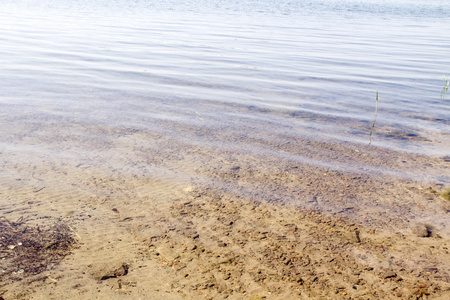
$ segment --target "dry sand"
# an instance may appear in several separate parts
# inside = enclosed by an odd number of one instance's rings
[[[0,298],[7,299],[308,299],[450,299],[450,238],[449,221],[450,203],[440,195],[446,187],[437,180],[411,179],[411,173],[423,179],[426,174],[443,175],[450,165],[448,157],[428,157],[351,144],[325,143],[298,139],[282,144],[252,141],[252,150],[260,146],[273,151],[235,151],[226,147],[227,137],[221,136],[222,144],[196,144],[154,133],[105,131],[104,135],[116,137],[104,143],[68,133],[53,140],[47,135],[19,135],[23,129],[19,128],[12,135],[17,141],[2,150],[0,158],[0,215],[10,221],[21,219],[31,227],[65,223],[70,227],[77,244],[59,263],[50,262],[43,272],[33,275],[19,270],[1,279]],[[15,254],[1,249],[3,272]],[[322,161],[322,156],[331,157],[336,166],[311,164],[307,160]],[[355,169],[345,171],[339,164],[350,160]],[[288,156],[299,152],[306,160],[295,162]],[[275,153],[289,153],[285,159]],[[44,143],[47,148],[34,152]],[[197,131],[196,135],[210,134]]]

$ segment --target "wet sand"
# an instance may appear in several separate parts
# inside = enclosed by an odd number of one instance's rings
[[[61,221],[70,226],[79,245],[59,263],[49,265],[44,272],[31,276],[25,272],[1,279],[0,296],[6,299],[395,299],[446,299],[450,297],[449,211],[450,203],[440,195],[446,188],[446,171],[450,164],[448,158],[409,154],[356,144],[305,139],[252,139],[247,136],[229,135],[221,129],[214,132],[197,127],[173,129],[173,134],[71,124],[66,127],[37,126],[35,131],[19,122],[5,129],[4,142],[0,158],[0,215],[12,221],[21,218],[31,226],[49,226]],[[232,149],[229,145],[241,141],[243,149]],[[9,259],[2,248],[2,258]]]

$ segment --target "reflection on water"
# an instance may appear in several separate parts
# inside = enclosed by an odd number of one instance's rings
[[[99,2],[94,6],[86,1],[55,3],[47,1],[7,1],[1,4],[0,23],[1,105],[2,144],[4,148],[34,144],[35,149],[52,144],[52,129],[59,128],[58,139],[61,143],[61,127],[72,133],[63,138],[81,143],[92,138],[98,141],[114,139],[117,127],[131,131],[148,131],[188,141],[193,144],[214,143],[236,149],[252,148],[262,152],[274,149],[257,144],[293,143],[298,139],[349,143],[357,145],[367,144],[375,106],[375,94],[378,89],[380,97],[378,117],[372,144],[377,147],[441,156],[449,154],[450,141],[449,101],[439,98],[443,76],[450,68],[447,24],[450,11],[443,1],[426,2],[422,1],[323,1],[315,3],[308,1],[205,1],[200,2],[178,1],[135,1]],[[335,158],[322,155],[316,164],[335,165]],[[90,132],[90,126],[104,129]]]

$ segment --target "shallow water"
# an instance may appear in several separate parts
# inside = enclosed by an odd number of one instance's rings
[[[450,10],[445,1],[344,1],[204,1],[97,1],[94,5],[88,1],[72,1],[62,4],[49,1],[3,1],[0,5],[0,99],[1,151],[21,152],[76,160],[97,151],[107,160],[104,148],[113,153],[120,135],[147,132],[193,145],[211,145],[232,151],[261,154],[343,170],[375,169],[383,173],[392,174],[389,166],[338,159],[326,151],[318,157],[303,155],[291,149],[280,150],[276,145],[305,140],[343,143],[352,147],[366,147],[374,116],[376,90],[379,94],[378,114],[372,144],[376,148],[441,157],[450,155],[450,100],[440,98],[444,76],[450,69],[448,30]],[[450,180],[448,175],[433,173],[433,178],[446,183]],[[416,178],[415,170],[398,176]],[[124,169],[128,163],[109,160]]]

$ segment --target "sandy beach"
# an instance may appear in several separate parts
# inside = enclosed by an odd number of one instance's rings
[[[25,241],[16,241],[13,249],[1,249],[3,273],[0,288],[0,296],[4,299],[346,299],[443,299],[450,297],[449,211],[450,203],[440,195],[447,187],[441,183],[401,177],[414,169],[416,174],[444,174],[450,163],[447,157],[429,157],[346,143],[328,143],[298,139],[282,145],[264,145],[281,152],[302,153],[313,161],[321,157],[335,155],[337,161],[351,158],[355,165],[374,166],[364,170],[342,171],[274,157],[269,153],[248,153],[210,145],[194,145],[154,133],[130,131],[108,132],[115,137],[105,144],[68,139],[46,137],[55,155],[26,153],[27,145],[43,141],[39,134],[21,135],[25,128],[15,128],[12,136],[22,151],[10,147],[1,152],[1,187],[0,212],[4,219],[13,222],[20,220],[22,226],[48,228],[56,224],[66,224],[73,239],[72,248],[57,261],[47,260],[47,266],[37,274],[31,274],[26,267],[19,268],[12,264],[17,247],[25,247]],[[375,171],[382,167],[391,171],[392,176]],[[183,128],[181,134],[187,134],[190,129]],[[225,145],[227,137],[220,136]]]

